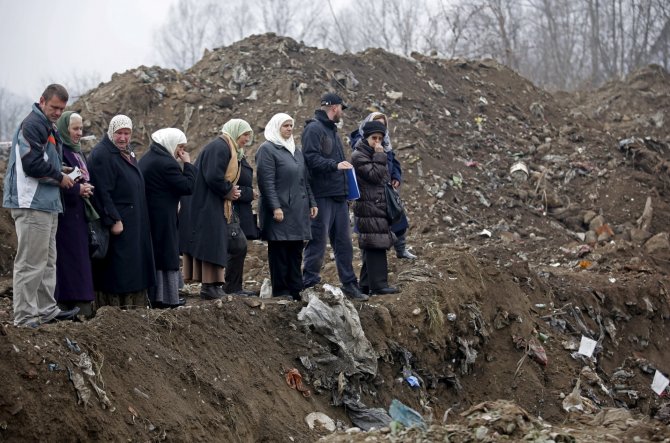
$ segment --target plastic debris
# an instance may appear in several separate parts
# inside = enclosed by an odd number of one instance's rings
[[[580,346],[578,351],[578,353],[587,357],[591,357],[595,350],[597,343],[596,341],[582,335]]]
[[[76,341],[68,339],[66,336],[65,341],[69,349],[74,352],[78,354],[82,351],[81,350]]]
[[[389,414],[393,420],[398,422],[407,428],[416,427],[426,431],[426,424],[421,414],[405,405],[396,399],[393,399],[389,408]]]
[[[663,394],[670,383],[670,380],[666,377],[660,371],[656,370],[652,383],[651,387],[654,392],[659,396],[663,395]]]
[[[405,381],[412,387],[420,387],[420,384],[418,378],[412,375],[407,377],[406,376]]]
[[[528,355],[536,361],[544,366],[548,365],[548,358],[545,350],[535,337],[532,337],[528,343]]]
[[[311,396],[310,390],[303,385],[302,380],[302,376],[296,367],[286,371],[286,381],[288,385],[292,388],[297,390],[306,398]]]
[[[272,296],[272,286],[270,280],[266,277],[263,281],[260,292],[260,298],[271,298]]]
[[[335,422],[330,417],[323,413],[319,412],[312,412],[305,417],[305,421],[311,430],[314,430],[317,425],[320,426],[329,432],[334,432],[336,428]]]
[[[309,299],[308,305],[299,312],[297,317],[303,324],[313,326],[316,333],[321,334],[340,348],[340,353],[343,358],[343,362],[348,362],[350,367],[346,373],[352,374],[360,371],[374,376],[377,372],[378,364],[378,356],[362,329],[358,313],[352,302],[345,298],[341,290],[325,283],[323,294],[318,294],[314,291],[308,291],[307,295]]]
[[[91,393],[90,389],[86,386],[84,376],[68,367],[68,378],[73,384],[77,393],[78,400],[78,404],[82,404],[85,406],[89,406],[89,404]]]

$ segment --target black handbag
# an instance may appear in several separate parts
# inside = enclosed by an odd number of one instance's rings
[[[237,214],[233,212],[232,218],[231,222],[227,224],[228,236],[228,246],[227,250],[229,254],[238,254],[247,247],[247,242],[245,234],[241,227],[239,218]]]
[[[108,228],[102,224],[99,218],[88,223],[89,233],[89,253],[91,258],[96,259],[103,259],[106,255],[108,250],[110,233]]]
[[[391,224],[395,224],[401,220],[404,213],[405,213],[404,206],[397,191],[394,189],[390,183],[386,183],[385,186],[386,207],[387,217]]]

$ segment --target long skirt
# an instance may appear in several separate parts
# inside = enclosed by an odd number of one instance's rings
[[[104,306],[113,306],[120,307],[123,309],[146,308],[148,304],[147,290],[138,291],[118,294],[116,293],[110,293],[99,291],[95,291],[97,308]]]
[[[179,290],[181,282],[181,275],[179,270],[170,270],[166,271],[162,270],[156,270],[156,286],[149,289],[149,298],[152,303],[161,303],[167,305],[176,305],[179,301]]]
[[[184,278],[185,280],[198,281],[208,284],[225,282],[225,267],[220,266],[215,264],[199,260],[187,254],[183,254],[182,258]]]

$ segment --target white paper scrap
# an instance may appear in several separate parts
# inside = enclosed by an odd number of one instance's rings
[[[596,341],[582,335],[580,345],[578,353],[587,357],[591,357],[596,347],[597,343]]]
[[[663,393],[670,383],[670,380],[661,373],[660,371],[656,370],[654,378],[651,387],[654,392],[659,396]]]

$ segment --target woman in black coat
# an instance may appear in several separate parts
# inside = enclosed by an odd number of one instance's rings
[[[134,152],[130,151],[130,140],[132,132],[132,122],[126,115],[117,115],[110,122],[108,132],[93,150],[89,159],[89,169],[92,183],[95,187],[94,200],[103,223],[110,228],[110,235],[108,251],[105,259],[95,260],[93,270],[97,307],[107,305],[130,307],[145,307],[147,303],[147,289],[155,285],[155,272],[143,176],[137,165]]]
[[[226,295],[223,286],[225,279],[225,269],[232,255],[238,255],[240,251],[229,251],[229,231],[234,232],[236,218],[233,213],[233,201],[239,199],[241,193],[237,184],[240,173],[238,157],[240,148],[250,141],[252,133],[250,125],[243,120],[233,119],[223,126],[221,135],[204,147],[196,161],[196,179],[192,196],[182,199],[182,208],[179,216],[180,230],[180,249],[183,255],[184,279],[202,282],[201,299],[217,299]],[[243,246],[246,253],[246,238]]]
[[[256,162],[259,188],[261,193],[260,208],[261,232],[262,238],[268,241],[268,259],[271,277],[273,296],[291,296],[297,300],[303,287],[301,268],[304,241],[311,239],[311,225],[310,218],[316,218],[318,211],[317,206],[309,185],[307,171],[302,151],[296,148],[292,134],[294,121],[289,115],[282,113],[274,115],[266,126],[264,135],[267,141],[260,146],[256,154]]]
[[[395,236],[391,231],[386,211],[385,186],[390,180],[387,164],[387,157],[382,144],[387,128],[379,121],[370,121],[363,126],[363,138],[358,142],[352,155],[352,164],[356,173],[360,194],[360,198],[355,202],[354,211],[359,233],[359,245],[362,255],[362,266],[360,276],[360,285],[362,293],[379,294],[391,294],[399,292],[397,288],[388,287],[388,269],[386,251],[395,243]]]
[[[181,130],[174,128],[166,128],[154,132],[151,137],[153,141],[147,152],[138,163],[144,177],[156,271],[156,286],[149,289],[149,297],[152,307],[167,308],[183,305],[184,301],[179,299],[179,288],[181,283],[177,216],[180,197],[193,193],[196,170],[190,163],[190,155],[184,149],[187,142],[186,136]]]
[[[239,199],[233,202],[233,206],[240,220],[240,225],[245,235],[248,240],[253,240],[261,238],[256,218],[253,212],[252,205],[253,200],[258,199],[258,193],[253,187],[253,176],[254,172],[252,167],[247,161],[245,156],[240,161],[240,176],[237,184],[241,193]]]
[[[240,197],[233,202],[233,209],[239,220],[240,227],[246,239],[259,239],[259,234],[257,224],[253,214],[252,205],[252,201],[258,197],[258,193],[253,189],[253,170],[244,156],[238,159],[240,169],[239,180],[236,182],[240,192]],[[239,242],[240,246],[236,252],[230,254],[226,269],[224,289],[226,293],[249,296],[257,295],[256,292],[244,290],[243,285],[244,263],[247,253],[247,247],[246,242]],[[243,150],[238,153],[244,154]]]

